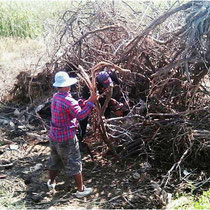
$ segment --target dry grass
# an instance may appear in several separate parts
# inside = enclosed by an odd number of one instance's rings
[[[42,68],[42,67],[46,62],[47,58],[46,51],[46,47],[42,41],[37,39],[38,40],[26,39],[3,38],[1,38],[0,41],[1,45],[0,46],[0,71],[1,69],[0,79],[1,83],[0,84],[0,99],[7,95],[8,91],[12,88],[16,80],[15,79],[17,75],[18,75],[20,71],[29,71],[35,72]]]
[[[33,75],[42,68],[48,60],[49,56],[46,50],[48,47],[48,53],[52,52],[52,39],[54,39],[54,28],[57,22],[58,17],[68,8],[76,4],[71,1],[65,0],[44,0],[46,1],[38,0],[33,1],[23,0],[12,0],[8,1],[4,0],[0,0],[0,5],[2,13],[1,15],[2,33],[0,39],[0,82],[0,101],[7,95],[9,90],[13,87],[16,77],[20,71],[31,71]],[[34,35],[29,29],[37,31]],[[25,39],[21,38],[14,38],[17,37],[25,37]],[[33,37],[33,39],[27,38],[28,37]],[[7,36],[11,34],[11,38]],[[38,27],[38,32],[35,28]],[[20,35],[18,32],[20,28]],[[9,38],[2,38],[7,37]]]

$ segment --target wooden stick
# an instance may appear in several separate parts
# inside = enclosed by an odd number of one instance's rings
[[[108,106],[109,103],[113,93],[113,87],[110,87],[110,88],[107,94],[106,93],[106,98],[104,103],[101,109],[101,115],[104,116],[105,111]]]

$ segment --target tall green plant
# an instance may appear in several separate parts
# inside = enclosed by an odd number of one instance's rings
[[[28,10],[20,5],[14,2],[13,4],[5,3],[1,3],[0,6],[0,36],[7,37],[24,37],[22,38],[28,37],[32,38],[37,36],[42,30],[42,26],[38,21],[38,12],[37,14],[31,10]]]
[[[5,0],[0,0],[0,36],[5,37],[20,37],[24,38],[28,37],[32,38],[36,37],[41,34],[44,30],[44,24],[48,23],[52,26],[57,23],[57,20],[60,15],[62,15],[65,10],[70,9],[76,4],[77,5],[76,1],[72,0]]]

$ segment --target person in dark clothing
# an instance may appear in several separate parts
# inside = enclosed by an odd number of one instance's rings
[[[106,70],[99,72],[96,77],[96,81],[97,89],[101,97],[100,96],[99,102],[102,108],[106,99],[106,91],[107,91],[109,87],[113,87],[113,90],[110,102],[107,107],[104,114],[105,118],[109,118],[111,116],[111,112],[113,111],[114,106],[116,106],[118,101],[122,98],[122,94],[119,86],[121,82],[114,71],[104,71]],[[82,91],[82,96],[84,99],[88,99],[90,95],[90,93],[88,87],[85,85]]]
[[[124,104],[119,102],[122,97],[122,94],[119,86],[121,82],[114,71],[110,70],[104,70],[99,72],[96,76],[96,81],[97,89],[100,95],[99,102],[103,110],[103,106],[106,100],[107,95],[106,92],[108,92],[110,87],[111,88],[112,88],[111,98],[108,104],[105,108],[104,113],[105,118],[109,118],[112,116],[123,116],[127,114],[128,113],[128,109],[127,108]],[[88,123],[89,117],[86,117],[86,118],[80,121],[80,137],[79,137],[81,143],[83,140],[85,135]],[[87,99],[89,98],[90,94],[89,88],[85,85],[82,91],[82,98]],[[82,142],[81,145],[81,148],[83,148]]]

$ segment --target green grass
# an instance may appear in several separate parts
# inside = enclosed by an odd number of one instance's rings
[[[71,1],[63,0],[17,0],[10,0],[6,1],[4,0],[0,0],[0,36],[5,37],[19,37],[24,38],[28,37],[30,38],[34,38],[38,36],[44,32],[44,25],[48,23],[53,24],[51,23],[56,21],[59,16],[65,9],[69,9],[71,6]]]
[[[41,27],[36,20],[37,20],[37,18],[34,13],[31,13],[23,8],[17,6],[18,5],[12,4],[14,5],[5,4],[1,4],[1,9],[0,7],[1,12],[0,21],[0,35],[3,36],[7,37],[11,36],[16,37],[29,37],[31,38],[38,35],[41,31]],[[16,5],[17,7],[17,9],[16,10]]]
[[[208,191],[204,191],[202,195],[197,199],[193,201],[193,207],[196,209],[210,209],[210,188]]]
[[[194,209],[210,209],[210,189],[207,191],[203,191],[202,195],[198,196],[194,196],[190,194],[186,194],[177,196],[177,198],[173,200],[167,205],[167,209],[183,209],[187,210]]]

